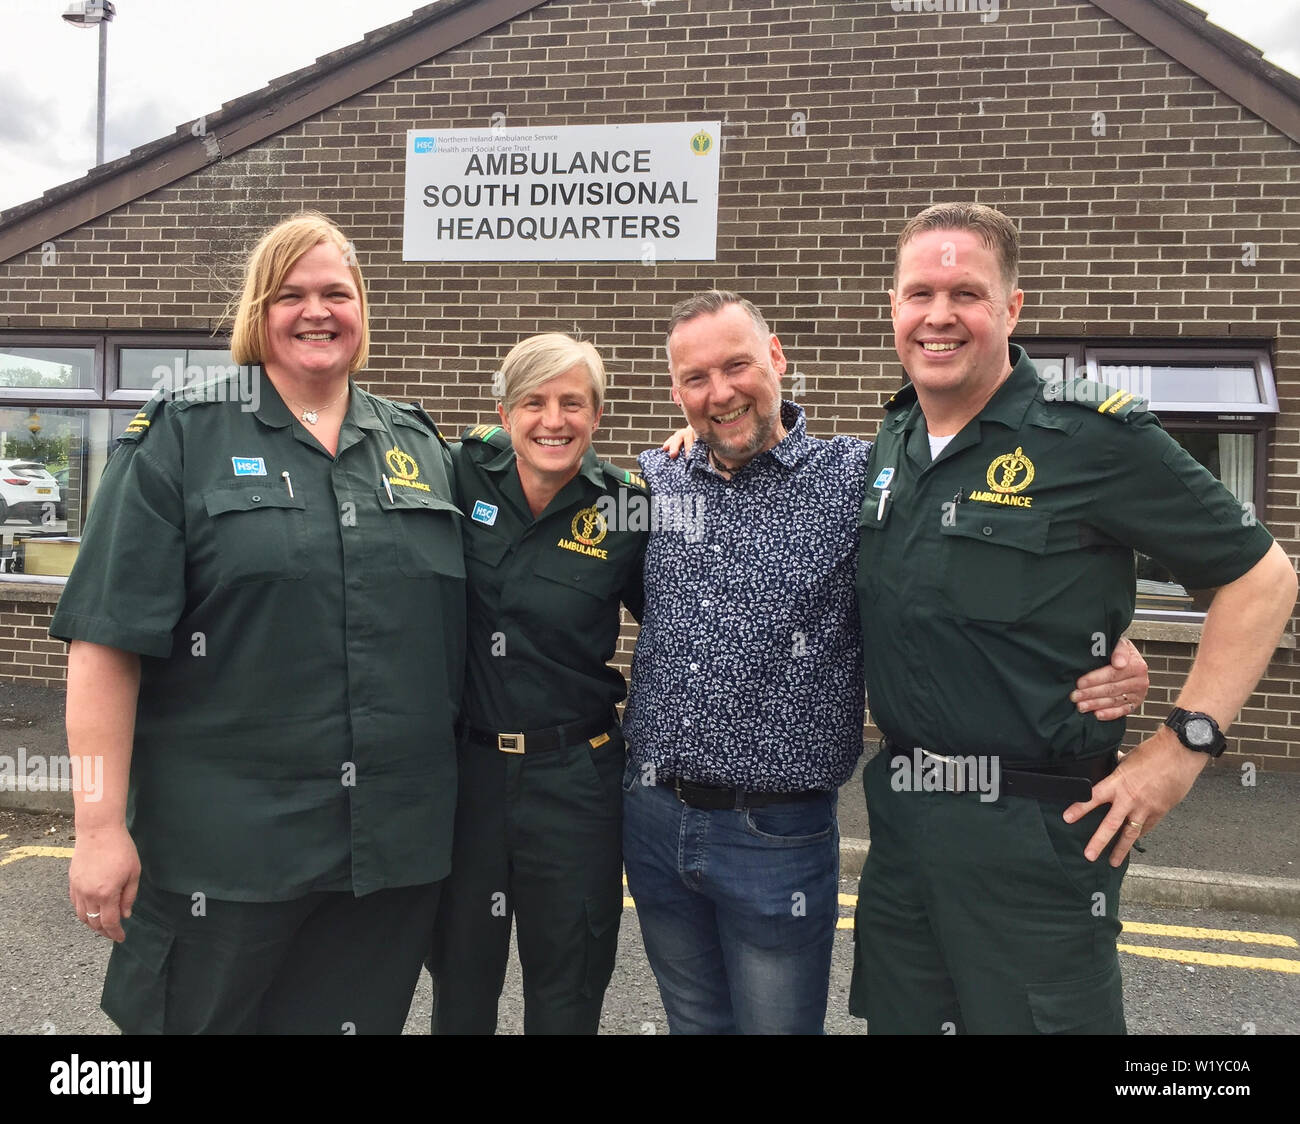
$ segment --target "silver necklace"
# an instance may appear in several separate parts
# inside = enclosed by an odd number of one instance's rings
[[[345,384],[344,389],[334,399],[317,409],[309,409],[297,403],[290,403],[297,409],[301,409],[299,416],[305,423],[313,425],[317,424],[319,420],[319,414],[337,402],[347,392],[348,388]]]

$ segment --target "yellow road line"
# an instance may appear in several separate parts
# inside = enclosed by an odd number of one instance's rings
[[[1243,956],[1187,950],[1177,950],[1146,946],[1118,944],[1119,951],[1139,956],[1210,966],[1268,970],[1292,974],[1300,974],[1300,960]]]
[[[25,858],[38,857],[72,858],[74,852],[74,848],[45,846],[23,846],[12,849],[0,862],[1,867]]]
[[[854,926],[854,918],[850,917],[838,918],[836,928],[840,930],[852,929]]]
[[[1124,921],[1123,932],[1148,935],[1192,939],[1261,944],[1287,948],[1298,948],[1300,944],[1295,938],[1282,934],[1216,929]]]

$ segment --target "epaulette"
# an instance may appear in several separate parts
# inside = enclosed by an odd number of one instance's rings
[[[394,402],[393,404],[403,410],[415,414],[427,427],[445,448],[447,444],[437,425],[421,404],[417,403],[410,403]]]
[[[610,477],[617,483],[633,488],[646,494],[650,493],[647,481],[640,475],[607,462],[602,462],[601,466],[605,474]]]
[[[509,435],[502,426],[490,424],[482,424],[467,428],[461,437],[461,441],[475,440],[483,442],[499,450],[511,449],[512,443]]]
[[[156,396],[143,405],[131,420],[123,432],[117,439],[117,443],[140,443],[148,434],[157,413],[167,400],[161,396]]]
[[[1116,420],[1127,422],[1147,411],[1149,402],[1142,396],[1084,377],[1078,377],[1062,383],[1056,382],[1043,384],[1045,400],[1066,402]]]
[[[885,410],[890,411],[909,406],[917,401],[917,393],[913,383],[909,382],[893,394],[884,404]]]

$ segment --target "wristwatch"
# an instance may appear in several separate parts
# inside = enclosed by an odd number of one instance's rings
[[[1215,758],[1219,757],[1226,748],[1226,740],[1214,718],[1202,712],[1194,712],[1175,707],[1163,723],[1174,731],[1184,746],[1192,750],[1206,753]]]

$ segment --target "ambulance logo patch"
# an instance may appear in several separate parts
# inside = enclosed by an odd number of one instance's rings
[[[488,526],[494,526],[499,512],[499,507],[478,499],[474,505],[471,515],[472,520]]]
[[[232,457],[234,476],[267,476],[263,457]]]

